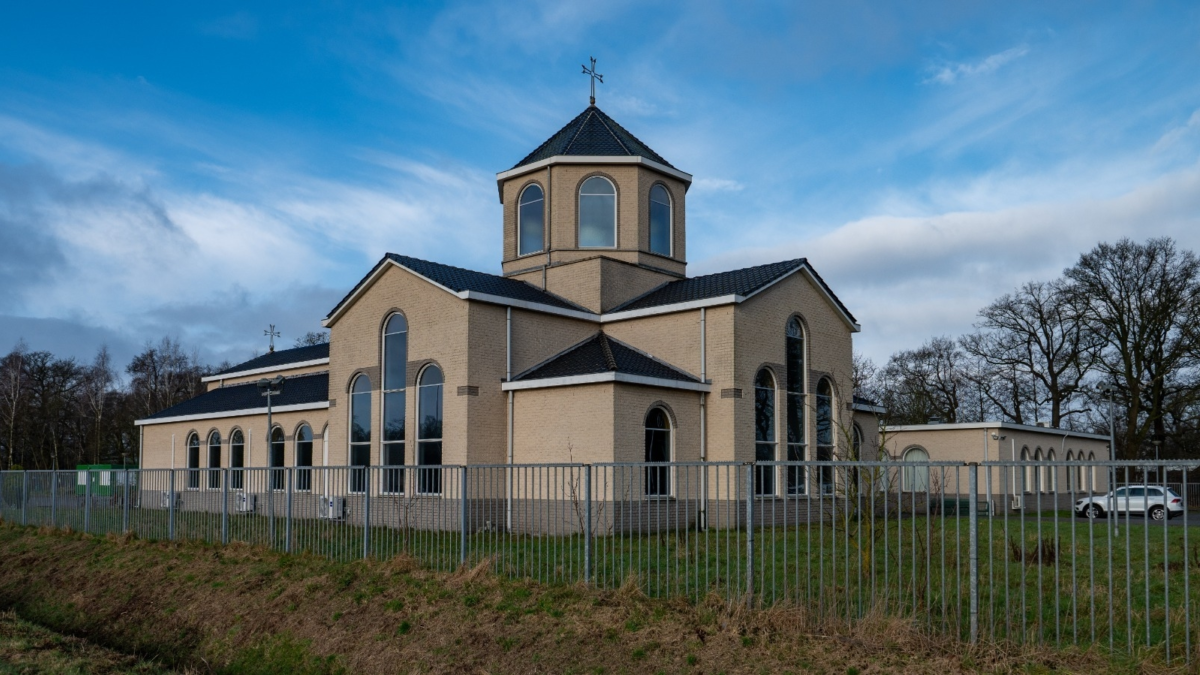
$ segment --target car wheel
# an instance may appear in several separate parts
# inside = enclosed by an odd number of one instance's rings
[[[1163,521],[1165,518],[1165,509],[1161,506],[1154,506],[1150,508],[1149,514],[1150,518],[1155,521]]]
[[[1104,517],[1104,512],[1102,508],[1095,504],[1090,504],[1083,509],[1084,516],[1091,519],[1095,519]]]

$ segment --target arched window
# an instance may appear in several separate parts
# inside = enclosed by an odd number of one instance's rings
[[[210,489],[219,489],[221,486],[220,475],[221,461],[221,441],[219,431],[213,430],[210,434],[208,440],[208,474],[207,487]]]
[[[775,381],[770,371],[764,368],[759,371],[755,379],[755,460],[760,461],[772,462],[777,460],[775,423],[776,393]],[[756,467],[755,480],[755,494],[760,495],[773,495],[775,491],[775,466],[770,466]]]
[[[1042,468],[1040,464],[1044,459],[1042,450],[1039,446],[1034,452],[1033,457],[1033,464],[1030,468],[1031,480],[1027,490],[1033,493],[1038,493],[1043,491]]]
[[[295,489],[299,491],[311,491],[312,487],[313,443],[313,435],[311,429],[306,423],[297,430],[295,438],[295,453],[296,479]]]
[[[367,487],[367,468],[370,464],[370,451],[372,418],[371,384],[369,378],[361,373],[353,381],[350,397],[350,451],[349,464],[353,467],[365,467],[350,469],[349,490],[356,493],[365,492]]]
[[[230,489],[242,490],[244,486],[245,450],[244,434],[240,429],[236,429],[231,433],[230,440]]]
[[[672,207],[669,193],[663,185],[655,184],[650,191],[649,215],[650,219],[649,237],[650,241],[650,252],[667,257],[672,256]]]
[[[798,318],[793,317],[786,326],[786,412],[787,462],[799,462],[806,460],[805,417],[805,347],[803,327]],[[787,490],[789,495],[797,495],[806,493],[806,484],[804,468],[800,466],[792,466],[787,468]]]
[[[1090,491],[1096,491],[1097,487],[1096,485],[1095,460],[1095,456],[1094,452],[1089,452],[1088,457],[1088,461],[1089,465],[1087,469],[1088,484],[1087,489]]]
[[[671,462],[671,427],[669,417],[662,408],[655,407],[650,410],[645,419],[645,462]],[[646,467],[646,495],[662,497],[671,495],[669,467]]]
[[[270,473],[270,490],[285,490],[285,472],[282,468],[286,465],[284,461],[285,449],[285,436],[282,427],[276,426],[271,430],[269,448],[269,465],[272,469]]]
[[[425,368],[421,373],[418,386],[418,435],[417,464],[427,466],[437,466],[442,464],[443,404],[443,375],[439,368],[431,365]],[[441,494],[441,469],[425,469],[418,472],[418,492],[425,494]]]
[[[542,250],[544,246],[544,196],[542,188],[536,184],[531,184],[522,191],[519,201],[518,218],[518,255],[528,255]]]
[[[600,176],[593,176],[582,182],[579,192],[579,247],[584,248],[592,247],[611,248],[616,246],[616,189],[609,180]]]
[[[383,346],[384,355],[382,463],[385,467],[402,466],[405,462],[406,368],[407,356],[407,321],[401,314],[394,314],[388,320],[384,329]],[[402,469],[384,469],[382,492],[390,494],[399,494],[404,490]]]
[[[1078,482],[1075,475],[1076,467],[1073,465],[1068,465],[1066,473],[1068,491],[1074,491],[1078,489]],[[1068,450],[1065,459],[1066,462],[1074,462],[1073,450]]]
[[[1051,464],[1045,465],[1045,475],[1043,483],[1043,492],[1056,492],[1058,488],[1057,479],[1057,468]],[[1047,453],[1046,460],[1051,463],[1056,461],[1056,452],[1051,448]]]
[[[189,436],[187,444],[187,482],[186,484],[188,489],[199,489],[200,485],[200,477],[199,473],[200,459],[200,440],[197,434],[194,433]]]
[[[925,449],[918,447],[913,447],[906,451],[903,458],[905,465],[902,470],[901,487],[903,491],[912,492],[927,492],[929,488],[929,481],[930,477],[928,465],[920,465],[929,461],[929,455]]]
[[[831,382],[826,378],[822,378],[818,383],[817,389],[816,404],[817,461],[832,461],[834,445],[833,395]],[[820,487],[822,494],[832,494],[834,485],[834,471],[832,466],[821,466],[819,472]]]
[[[1029,493],[1033,484],[1032,470],[1030,464],[1024,464],[1021,470],[1021,480],[1022,484],[1019,487],[1019,491],[1025,493]],[[1023,447],[1020,456],[1020,461],[1024,463],[1030,462],[1031,458],[1028,447]]]

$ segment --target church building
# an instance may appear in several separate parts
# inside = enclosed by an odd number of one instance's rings
[[[387,252],[321,321],[330,330],[329,344],[270,352],[205,379],[208,392],[139,421],[142,433],[141,467],[188,469],[187,489],[220,489],[222,473],[205,469],[254,467],[478,465],[668,461],[692,462],[851,459],[876,428],[873,408],[853,403],[852,340],[860,325],[808,260],[801,258],[699,276],[687,275],[687,198],[692,179],[592,104],[514,166],[497,174],[503,241],[498,275]],[[824,490],[827,473],[779,472],[757,483],[762,493],[786,497]],[[276,379],[270,430],[259,380]]]

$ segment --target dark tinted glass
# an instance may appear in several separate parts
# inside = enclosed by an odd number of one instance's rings
[[[441,384],[443,381],[442,372],[435,366],[431,366],[424,370],[421,375],[421,385],[426,385]]]
[[[544,204],[542,190],[537,185],[532,185],[523,192],[519,212],[519,230],[518,255],[524,255],[542,250],[544,243]]]
[[[405,440],[405,401],[406,395],[404,391],[384,393],[384,419],[383,440],[387,442]]]
[[[775,417],[774,388],[755,387],[755,441],[775,441],[774,421]]]
[[[368,443],[371,439],[371,397],[369,393],[356,393],[351,395],[351,443]]]
[[[652,189],[650,195],[650,252],[668,257],[671,253],[671,209],[668,196],[665,189],[660,185],[655,185]]]
[[[655,408],[648,413],[645,426],[649,428],[660,429],[666,429],[670,427],[665,413],[661,408]]]
[[[384,389],[389,390],[401,389],[405,387],[407,349],[407,332],[401,332],[387,335],[384,338],[385,360]]]

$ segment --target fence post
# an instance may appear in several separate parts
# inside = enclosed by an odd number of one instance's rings
[[[584,584],[590,583],[592,576],[592,542],[593,536],[592,513],[592,464],[587,464],[584,468],[584,496],[585,508],[584,531]]]
[[[175,505],[176,501],[175,499],[176,469],[170,469],[169,478],[170,480],[169,484],[168,499],[169,518],[168,523],[168,540],[175,540],[175,514],[176,510]]]
[[[978,643],[979,587],[978,551],[979,547],[978,536],[978,463],[971,462],[968,466],[969,496],[969,590],[970,616],[970,643],[974,644]]]
[[[28,484],[28,470],[23,470],[22,475],[23,479],[22,486],[21,513],[21,523],[24,527],[27,523]]]
[[[467,466],[463,465],[460,469],[460,549],[461,564],[466,565],[468,556],[468,507],[467,484],[468,477]]]
[[[131,473],[128,469],[124,468],[124,479],[123,518],[123,527],[122,532],[126,534],[129,530],[129,504],[130,492],[129,485]]]
[[[363,547],[363,559],[369,558],[370,540],[370,521],[371,489],[372,485],[371,476],[371,467],[368,466],[361,469],[365,474],[364,510]]]
[[[753,572],[754,568],[754,486],[754,478],[755,466],[752,462],[744,465],[746,469],[746,523],[747,541],[746,584],[747,606],[753,606],[754,588]]]
[[[222,533],[222,544],[225,545],[229,543],[228,529],[229,483],[230,474],[228,467],[222,470],[222,519],[221,523]]]
[[[84,470],[85,484],[85,494],[84,517],[84,526],[83,531],[90,534],[91,490],[91,470]]]
[[[294,495],[293,486],[296,475],[296,467],[288,467],[285,474],[287,480],[286,487],[286,500],[285,533],[284,552],[290,554],[292,545],[292,531],[293,511]]]
[[[52,470],[51,473],[51,526],[57,528],[58,524],[57,517],[57,489],[58,471]]]

